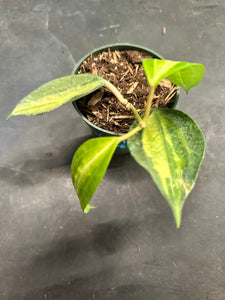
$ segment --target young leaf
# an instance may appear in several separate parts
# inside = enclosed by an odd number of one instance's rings
[[[128,140],[128,145],[132,155],[140,165],[144,167],[149,172],[160,191],[167,201],[171,208],[174,216],[177,227],[179,227],[181,222],[182,209],[185,201],[188,195],[192,189],[196,181],[200,166],[204,156],[205,146],[205,141],[202,133],[196,122],[187,115],[180,111],[171,109],[154,109],[149,117],[146,128],[144,130]]]
[[[113,154],[117,146],[118,142],[118,137],[102,137],[100,138],[94,138],[87,141],[80,146],[76,152],[73,158],[71,166],[71,172],[73,184],[80,200],[81,207],[86,214],[92,207],[88,204],[101,181],[111,160]]]
[[[172,82],[177,85],[183,87],[188,93],[188,90],[198,84],[202,77],[204,72],[204,65],[196,63],[180,62],[172,61],[168,60],[150,59],[144,59],[142,62],[147,79],[150,86],[156,87],[162,79],[167,78]]]
[[[72,75],[53,80],[43,85],[31,93],[20,101],[9,116],[8,119],[12,116],[17,115],[37,115],[42,113],[51,111],[55,109],[68,102],[71,102],[91,93],[99,88],[105,84],[105,80],[98,76],[90,74],[82,74],[78,75]]]

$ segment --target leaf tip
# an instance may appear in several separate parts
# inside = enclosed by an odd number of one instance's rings
[[[10,114],[7,118],[6,120],[9,120],[13,115],[11,112]]]
[[[173,211],[174,218],[175,220],[176,228],[179,229],[181,225],[182,209],[183,208],[176,207],[172,209]]]
[[[176,223],[176,228],[179,229],[181,224],[181,220],[179,223]]]
[[[90,210],[95,208],[95,207],[88,204],[87,204],[85,208],[83,210],[84,214],[87,214]]]

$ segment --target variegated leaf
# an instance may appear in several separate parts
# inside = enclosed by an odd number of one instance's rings
[[[55,109],[68,102],[71,102],[87,95],[96,90],[105,84],[105,80],[98,76],[90,74],[82,74],[78,75],[72,75],[53,80],[43,85],[37,89],[32,92],[27,96],[20,101],[9,116],[8,119],[12,116],[19,115],[37,115],[42,113],[51,111]]]
[[[171,109],[154,109],[149,117],[146,128],[128,140],[128,146],[132,155],[140,165],[144,167],[149,172],[160,191],[167,201],[173,212],[177,227],[179,227],[181,222],[182,209],[185,201],[188,195],[194,186],[204,154],[205,148],[205,142],[203,134],[197,124],[187,115],[180,111]]]
[[[102,179],[110,162],[118,143],[118,137],[100,137],[98,138],[94,138],[87,141],[80,146],[76,152],[73,158],[71,166],[71,172],[73,184],[78,196],[80,200],[81,207],[86,214],[93,207],[88,204]]]

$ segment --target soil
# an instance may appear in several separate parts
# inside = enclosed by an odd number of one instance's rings
[[[121,93],[125,99],[132,103],[139,113],[140,114],[144,112],[149,91],[149,87],[142,65],[142,60],[145,58],[153,58],[145,53],[131,50],[125,51],[110,51],[110,48],[107,52],[103,52],[97,55],[92,55],[83,62],[78,73],[90,73],[98,75],[111,82]],[[124,133],[128,132],[129,127],[135,119],[132,111],[125,108],[125,106],[119,102],[113,94],[105,88],[103,87],[78,101],[77,104],[82,113],[86,116],[88,120],[97,126],[116,133]],[[152,108],[161,107],[171,107],[174,101],[174,95],[176,94],[177,88],[168,79],[164,79],[159,84],[156,89],[152,105]]]

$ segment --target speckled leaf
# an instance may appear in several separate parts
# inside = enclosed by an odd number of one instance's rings
[[[180,62],[167,60],[151,59],[144,59],[142,62],[146,76],[150,86],[157,86],[162,79],[167,78],[172,82],[177,85],[183,87],[188,93],[188,90],[198,84],[202,77],[204,72],[204,65],[196,63]]]
[[[90,74],[81,74],[79,75],[72,75],[53,80],[43,85],[31,93],[20,101],[9,116],[8,119],[12,116],[19,115],[37,115],[42,113],[51,111],[55,109],[68,102],[74,101],[96,90],[105,84],[105,80],[98,76]]]
[[[205,142],[203,134],[197,124],[187,115],[180,111],[171,109],[154,109],[148,120],[146,128],[128,140],[128,146],[132,155],[140,165],[144,167],[149,172],[160,191],[167,201],[171,208],[174,216],[177,227],[179,227],[181,222],[182,209],[185,201],[188,195],[194,186],[204,154],[205,148]]]
[[[72,181],[78,196],[80,200],[81,207],[86,214],[93,207],[88,204],[101,181],[104,175],[113,155],[118,143],[118,137],[102,137],[98,138],[91,139],[87,141],[79,147],[74,156],[72,162],[71,169]]]

